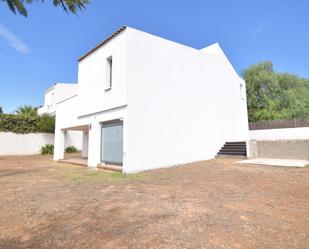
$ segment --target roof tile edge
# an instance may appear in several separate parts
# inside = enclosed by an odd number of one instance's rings
[[[106,44],[108,42],[113,38],[119,34],[127,28],[127,26],[122,26],[108,37],[86,53],[78,59],[78,62],[82,61],[85,58],[89,55],[91,54],[99,48]]]

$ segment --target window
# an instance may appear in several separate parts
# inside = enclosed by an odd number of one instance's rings
[[[101,133],[101,161],[108,164],[120,164],[120,166],[123,162],[123,126],[122,122],[118,122],[116,121],[115,123],[111,123],[107,122],[102,124]]]
[[[112,57],[108,57],[110,58],[107,58],[107,64],[106,79],[107,79],[106,84],[106,90],[108,90],[112,88],[112,68],[113,64]]]
[[[245,89],[245,88],[243,84],[241,82],[240,84],[240,98],[243,100],[245,100],[245,94],[246,96]]]
[[[52,92],[52,99],[51,104],[53,107],[55,103],[53,102],[55,101],[54,96],[54,92]]]

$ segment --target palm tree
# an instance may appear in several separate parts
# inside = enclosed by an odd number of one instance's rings
[[[85,8],[85,5],[89,3],[89,0],[53,0],[52,2],[54,6],[61,6],[64,11],[69,12],[76,14],[78,10],[81,10]],[[22,0],[0,0],[6,2],[10,10],[14,13],[18,12],[19,13],[24,16],[27,16],[27,10],[25,6],[25,4],[29,4],[35,1],[33,0],[26,0],[28,1]]]
[[[29,105],[26,105],[22,106],[18,107],[18,109],[14,112],[18,115],[27,116],[33,116],[31,117],[37,116],[37,109],[39,108]]]

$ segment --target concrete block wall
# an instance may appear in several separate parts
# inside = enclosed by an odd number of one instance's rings
[[[250,158],[269,158],[288,159],[309,160],[309,140],[303,140],[278,140],[274,141],[268,140],[261,141],[251,140],[251,144],[250,151],[251,153]]]
[[[286,159],[290,159],[309,160],[309,127],[300,127],[298,128],[290,128],[272,129],[254,130],[250,130],[249,155],[250,158],[271,158]]]

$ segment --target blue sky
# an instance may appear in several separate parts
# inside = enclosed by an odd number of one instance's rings
[[[59,8],[55,8],[46,0],[43,5],[40,1],[28,6],[29,18],[12,14],[4,3],[0,1],[0,104],[7,113],[13,112],[18,106],[25,104],[43,105],[43,91],[56,82],[77,82],[77,60],[80,56],[122,25],[127,25],[186,45],[196,48],[201,48],[218,41],[238,72],[254,63],[266,60],[272,60],[277,71],[287,71],[298,74],[304,77],[309,77],[309,1],[305,0],[291,1],[264,0],[248,1],[227,0],[223,1],[193,0],[189,1],[173,0],[115,0],[111,1],[99,0],[92,0],[85,10],[77,15],[67,14]]]

